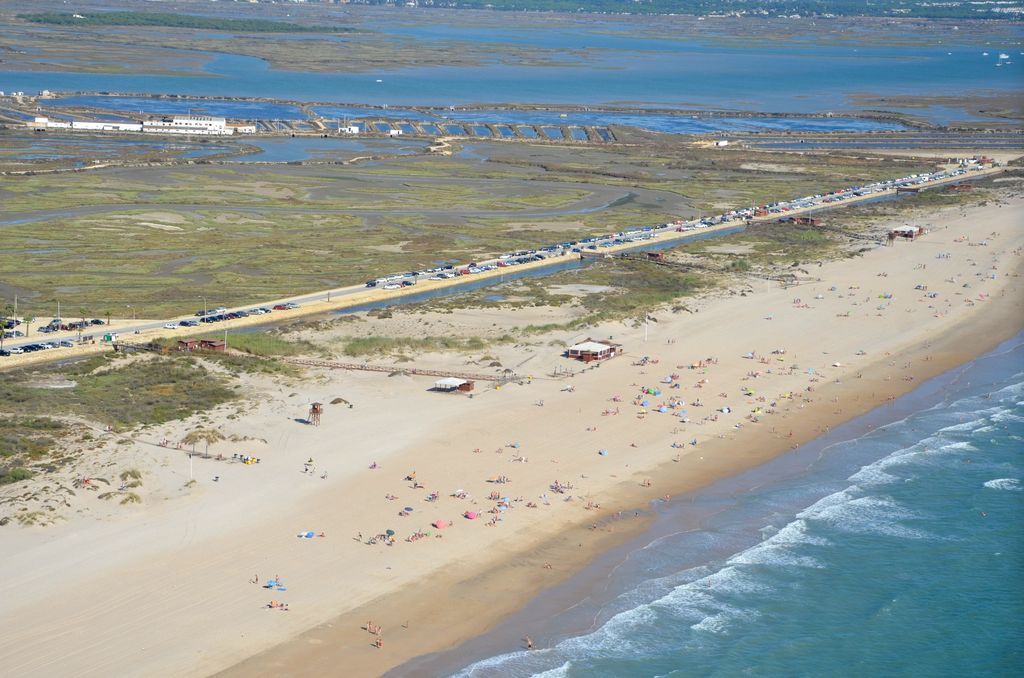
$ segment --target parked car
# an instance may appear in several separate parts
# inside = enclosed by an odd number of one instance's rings
[[[14,355],[21,354],[25,352],[23,348],[21,347],[11,347],[13,348],[9,349],[9,354]]]
[[[68,340],[60,340],[62,341],[58,342],[58,346],[64,348],[70,348],[74,347],[74,343],[72,341]]]
[[[188,319],[186,320],[182,320],[177,324],[182,327],[195,327],[199,325],[199,321]]]
[[[103,320],[99,319],[98,319],[93,319],[89,321],[89,325],[90,324],[94,326],[107,324]]]
[[[166,323],[162,326],[166,329],[175,329],[180,326],[179,325],[178,323],[170,322]]]
[[[11,351],[6,349],[0,349],[0,357],[7,357],[11,355]]]

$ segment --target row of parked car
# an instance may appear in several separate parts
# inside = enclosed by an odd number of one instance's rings
[[[169,322],[163,326],[167,329],[176,329],[180,327],[197,327],[201,324],[208,324],[257,315],[267,314],[275,311],[296,309],[300,306],[292,302],[288,302],[269,307],[259,307],[243,310],[228,312],[225,308],[221,307],[199,311],[195,314],[199,319],[184,319],[177,322]]]
[[[0,349],[0,357],[5,357],[44,350],[60,348],[70,348],[74,346],[74,342],[70,340],[62,340],[58,341],[43,342],[8,348]]]

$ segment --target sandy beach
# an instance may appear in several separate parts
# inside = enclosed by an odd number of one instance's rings
[[[1024,198],[929,214],[936,228],[913,242],[902,241],[811,270],[814,281],[786,289],[767,283],[750,294],[721,294],[698,301],[692,314],[656,313],[647,327],[615,323],[573,335],[555,333],[534,345],[489,348],[498,360],[530,378],[495,389],[480,382],[472,396],[431,392],[432,378],[315,369],[299,384],[247,376],[248,400],[204,415],[230,439],[210,446],[212,457],[189,460],[185,450],[157,443],[180,440],[201,418],[145,429],[96,453],[87,474],[111,476],[128,467],[143,469],[143,504],[127,508],[100,503],[85,489],[53,527],[2,530],[0,658],[10,676],[326,675],[377,676],[408,659],[472,637],[645,524],[633,511],[765,461],[860,413],[882,406],[922,381],[985,351],[1021,329]],[[590,367],[567,359],[550,342],[576,342],[588,336],[622,344],[626,354]],[[424,365],[466,369],[464,355],[423,355]],[[303,423],[312,401],[327,403],[320,426]],[[258,457],[260,464],[242,464],[237,455]]]

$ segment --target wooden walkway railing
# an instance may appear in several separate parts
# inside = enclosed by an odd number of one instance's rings
[[[501,383],[516,381],[519,377],[514,372],[506,371],[494,374],[487,374],[440,370],[425,369],[412,367],[391,365],[382,365],[366,363],[353,363],[313,359],[291,358],[285,358],[285,362],[309,367],[390,373],[395,373],[411,375],[439,377],[451,377],[475,381],[491,381]]]
[[[516,381],[520,378],[515,372],[508,370],[492,374],[475,373],[455,371],[426,369],[406,366],[343,362],[318,359],[294,358],[276,358],[282,362],[309,367],[350,370],[437,377],[452,377],[475,381],[488,381],[500,383],[507,383]],[[161,353],[176,353],[175,349],[154,343],[116,341],[111,344],[114,351],[123,352],[146,351]],[[261,358],[258,356],[248,356],[254,358]],[[236,353],[235,355],[249,355]]]

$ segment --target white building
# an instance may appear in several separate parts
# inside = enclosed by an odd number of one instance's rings
[[[142,123],[128,122],[117,122],[103,121],[99,122],[85,121],[72,121],[70,124],[71,129],[87,131],[124,132],[141,132],[143,128]],[[50,127],[57,127],[51,121]]]
[[[338,131],[343,134],[348,134],[352,135],[359,134],[361,130],[358,125],[349,125],[347,126],[339,126]]]
[[[255,134],[257,130],[256,125],[251,123],[227,123],[226,128],[236,134]]]
[[[143,121],[141,131],[154,133],[173,134],[222,135],[231,135],[236,130],[228,127],[225,118],[206,116],[166,116],[158,119]]]

